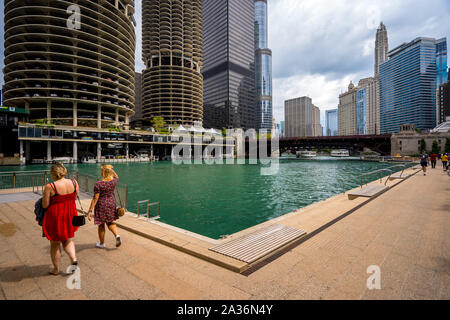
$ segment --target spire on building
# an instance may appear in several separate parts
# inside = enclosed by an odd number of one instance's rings
[[[388,38],[387,29],[383,22],[381,22],[380,25],[377,30],[375,45],[375,65],[374,72],[375,78],[379,78],[379,68],[381,64],[387,60],[388,56]]]

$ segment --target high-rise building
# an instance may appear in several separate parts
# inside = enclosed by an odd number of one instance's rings
[[[348,92],[344,93],[339,96],[338,117],[338,135],[341,136],[356,135],[356,97],[357,89],[351,81],[348,87]]]
[[[320,126],[320,110],[312,104],[312,99],[308,97],[302,97],[285,101],[285,121],[286,137],[309,137],[321,135],[321,126],[319,130],[318,124]]]
[[[357,130],[356,134],[368,134],[372,135],[375,134],[379,134],[380,130],[379,123],[380,120],[379,115],[379,94],[378,90],[379,84],[376,78],[366,78],[360,80],[358,84],[357,99],[357,113],[356,117],[357,125],[356,123]]]
[[[202,0],[192,0],[188,1],[178,0],[142,1],[142,19],[143,59],[147,68],[143,71],[143,115],[146,120],[150,120],[158,116],[162,116],[168,125],[178,124],[187,125],[192,125],[197,121],[203,121],[203,78],[201,73],[202,65]]]
[[[135,77],[135,115],[132,117],[131,122],[131,126],[134,127],[142,127],[144,122],[142,106],[142,73],[140,73],[136,72]]]
[[[48,1],[4,0],[5,31],[5,62],[4,73],[5,81],[4,104],[10,107],[22,108],[30,112],[30,120],[41,120],[58,125],[106,128],[112,125],[128,127],[130,117],[134,114],[135,60],[134,0],[114,1],[77,1],[73,11],[68,11],[69,2],[60,0]],[[76,10],[81,11],[81,20],[77,19]]]
[[[437,78],[437,87],[438,87],[442,84],[447,82],[449,74],[448,74],[447,51],[447,39],[445,38],[441,38],[443,39],[436,40],[436,56]]]
[[[255,75],[254,71],[255,65],[255,7],[254,0],[203,0],[203,25],[204,29],[203,40],[204,62],[203,68],[204,84],[204,126],[216,128],[255,128]],[[271,128],[272,115],[270,116],[267,122]]]
[[[326,136],[337,136],[338,134],[338,109],[334,109],[330,110],[326,110],[325,115],[326,113]]]
[[[379,69],[380,65],[388,59],[388,35],[386,26],[381,21],[380,25],[377,30],[375,45],[375,61],[374,74],[375,78],[379,78]]]
[[[268,7],[267,0],[255,0],[255,73],[256,105],[256,128],[270,130],[269,120],[271,119],[273,111],[272,104],[272,51],[268,47]]]
[[[356,131],[356,135],[364,135],[367,133],[366,129],[367,111],[367,88],[365,87],[360,87],[356,92],[356,118],[355,116],[356,124],[355,123]]]
[[[320,109],[314,105],[313,104],[312,117],[312,136],[316,137],[324,135],[323,134],[323,130],[322,126],[320,122]]]
[[[280,137],[284,138],[286,136],[285,131],[286,133],[285,128],[285,121],[281,121],[280,124]]]
[[[437,65],[436,67],[437,56],[436,43],[442,41],[431,38],[418,38],[410,42],[401,45],[389,52],[388,56],[388,60],[380,65],[380,121],[381,133],[395,133],[399,132],[400,126],[406,124],[412,124],[421,129],[433,129],[436,125],[436,93]]]
[[[450,117],[450,105],[449,86],[449,82],[447,82],[443,84],[442,83],[439,87],[438,94],[438,112],[437,110],[438,118],[438,123],[436,124],[440,124],[447,121],[447,118]]]

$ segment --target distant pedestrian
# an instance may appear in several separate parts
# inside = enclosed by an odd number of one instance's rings
[[[119,217],[115,200],[114,193],[115,188],[118,182],[118,176],[113,169],[113,166],[109,165],[105,165],[101,167],[101,174],[103,178],[101,181],[97,181],[94,187],[94,196],[91,202],[90,208],[88,212],[88,218],[90,222],[92,218],[92,212],[95,207],[94,216],[94,222],[98,227],[99,241],[96,246],[101,249],[105,248],[105,224],[107,225],[109,230],[114,234],[116,241],[116,247],[121,246],[121,238],[118,234],[115,222]]]
[[[72,225],[72,218],[77,215],[75,200],[79,191],[79,187],[75,180],[65,179],[67,172],[66,168],[62,164],[58,164],[51,167],[50,174],[54,182],[45,186],[43,195],[42,206],[46,211],[44,217],[42,226],[44,234],[50,242],[50,253],[54,269],[49,273],[57,276],[60,272],[60,263],[61,251],[60,246],[62,242],[64,250],[70,258],[72,265],[78,265],[75,249],[75,245],[73,241],[74,235],[78,228]]]
[[[424,176],[426,176],[427,172],[428,161],[429,159],[428,155],[424,150],[420,156],[420,164],[422,167],[422,171],[423,169]]]
[[[443,154],[443,156],[441,158],[442,163],[443,167],[443,170],[446,171],[448,170],[448,154]]]
[[[438,155],[434,153],[433,152],[430,156],[431,165],[433,169],[436,168],[437,159]]]

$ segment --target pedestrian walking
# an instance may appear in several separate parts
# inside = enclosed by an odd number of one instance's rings
[[[420,164],[422,167],[423,173],[425,177],[427,174],[427,170],[429,158],[427,153],[424,150],[420,156]]]
[[[105,224],[110,231],[114,234],[116,241],[116,247],[119,247],[122,243],[120,235],[118,235],[117,228],[115,222],[119,218],[114,193],[115,188],[118,182],[118,176],[113,169],[113,166],[109,165],[103,165],[101,169],[102,180],[97,182],[94,187],[94,196],[91,202],[90,208],[88,212],[88,218],[91,222],[93,209],[94,211],[94,222],[98,227],[99,242],[97,243],[96,247],[103,249],[105,248]]]

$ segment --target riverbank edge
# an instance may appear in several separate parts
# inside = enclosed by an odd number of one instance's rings
[[[250,274],[271,261],[272,257],[279,256],[321,232],[392,189],[403,182],[419,173],[421,169],[415,166],[404,171],[410,175],[404,179],[387,181],[388,189],[371,198],[358,198],[350,201],[346,195],[361,188],[355,188],[346,192],[312,204],[308,206],[235,233],[224,239],[217,240],[200,235],[187,230],[137,216],[135,213],[129,212],[117,222],[118,227],[148,239],[154,241],[237,273]],[[212,247],[246,235],[267,227],[274,224],[278,224],[301,229],[306,231],[305,235],[280,247],[256,261],[250,264],[208,250]],[[368,185],[379,185],[379,180],[369,183]],[[383,181],[388,178],[384,176]]]

